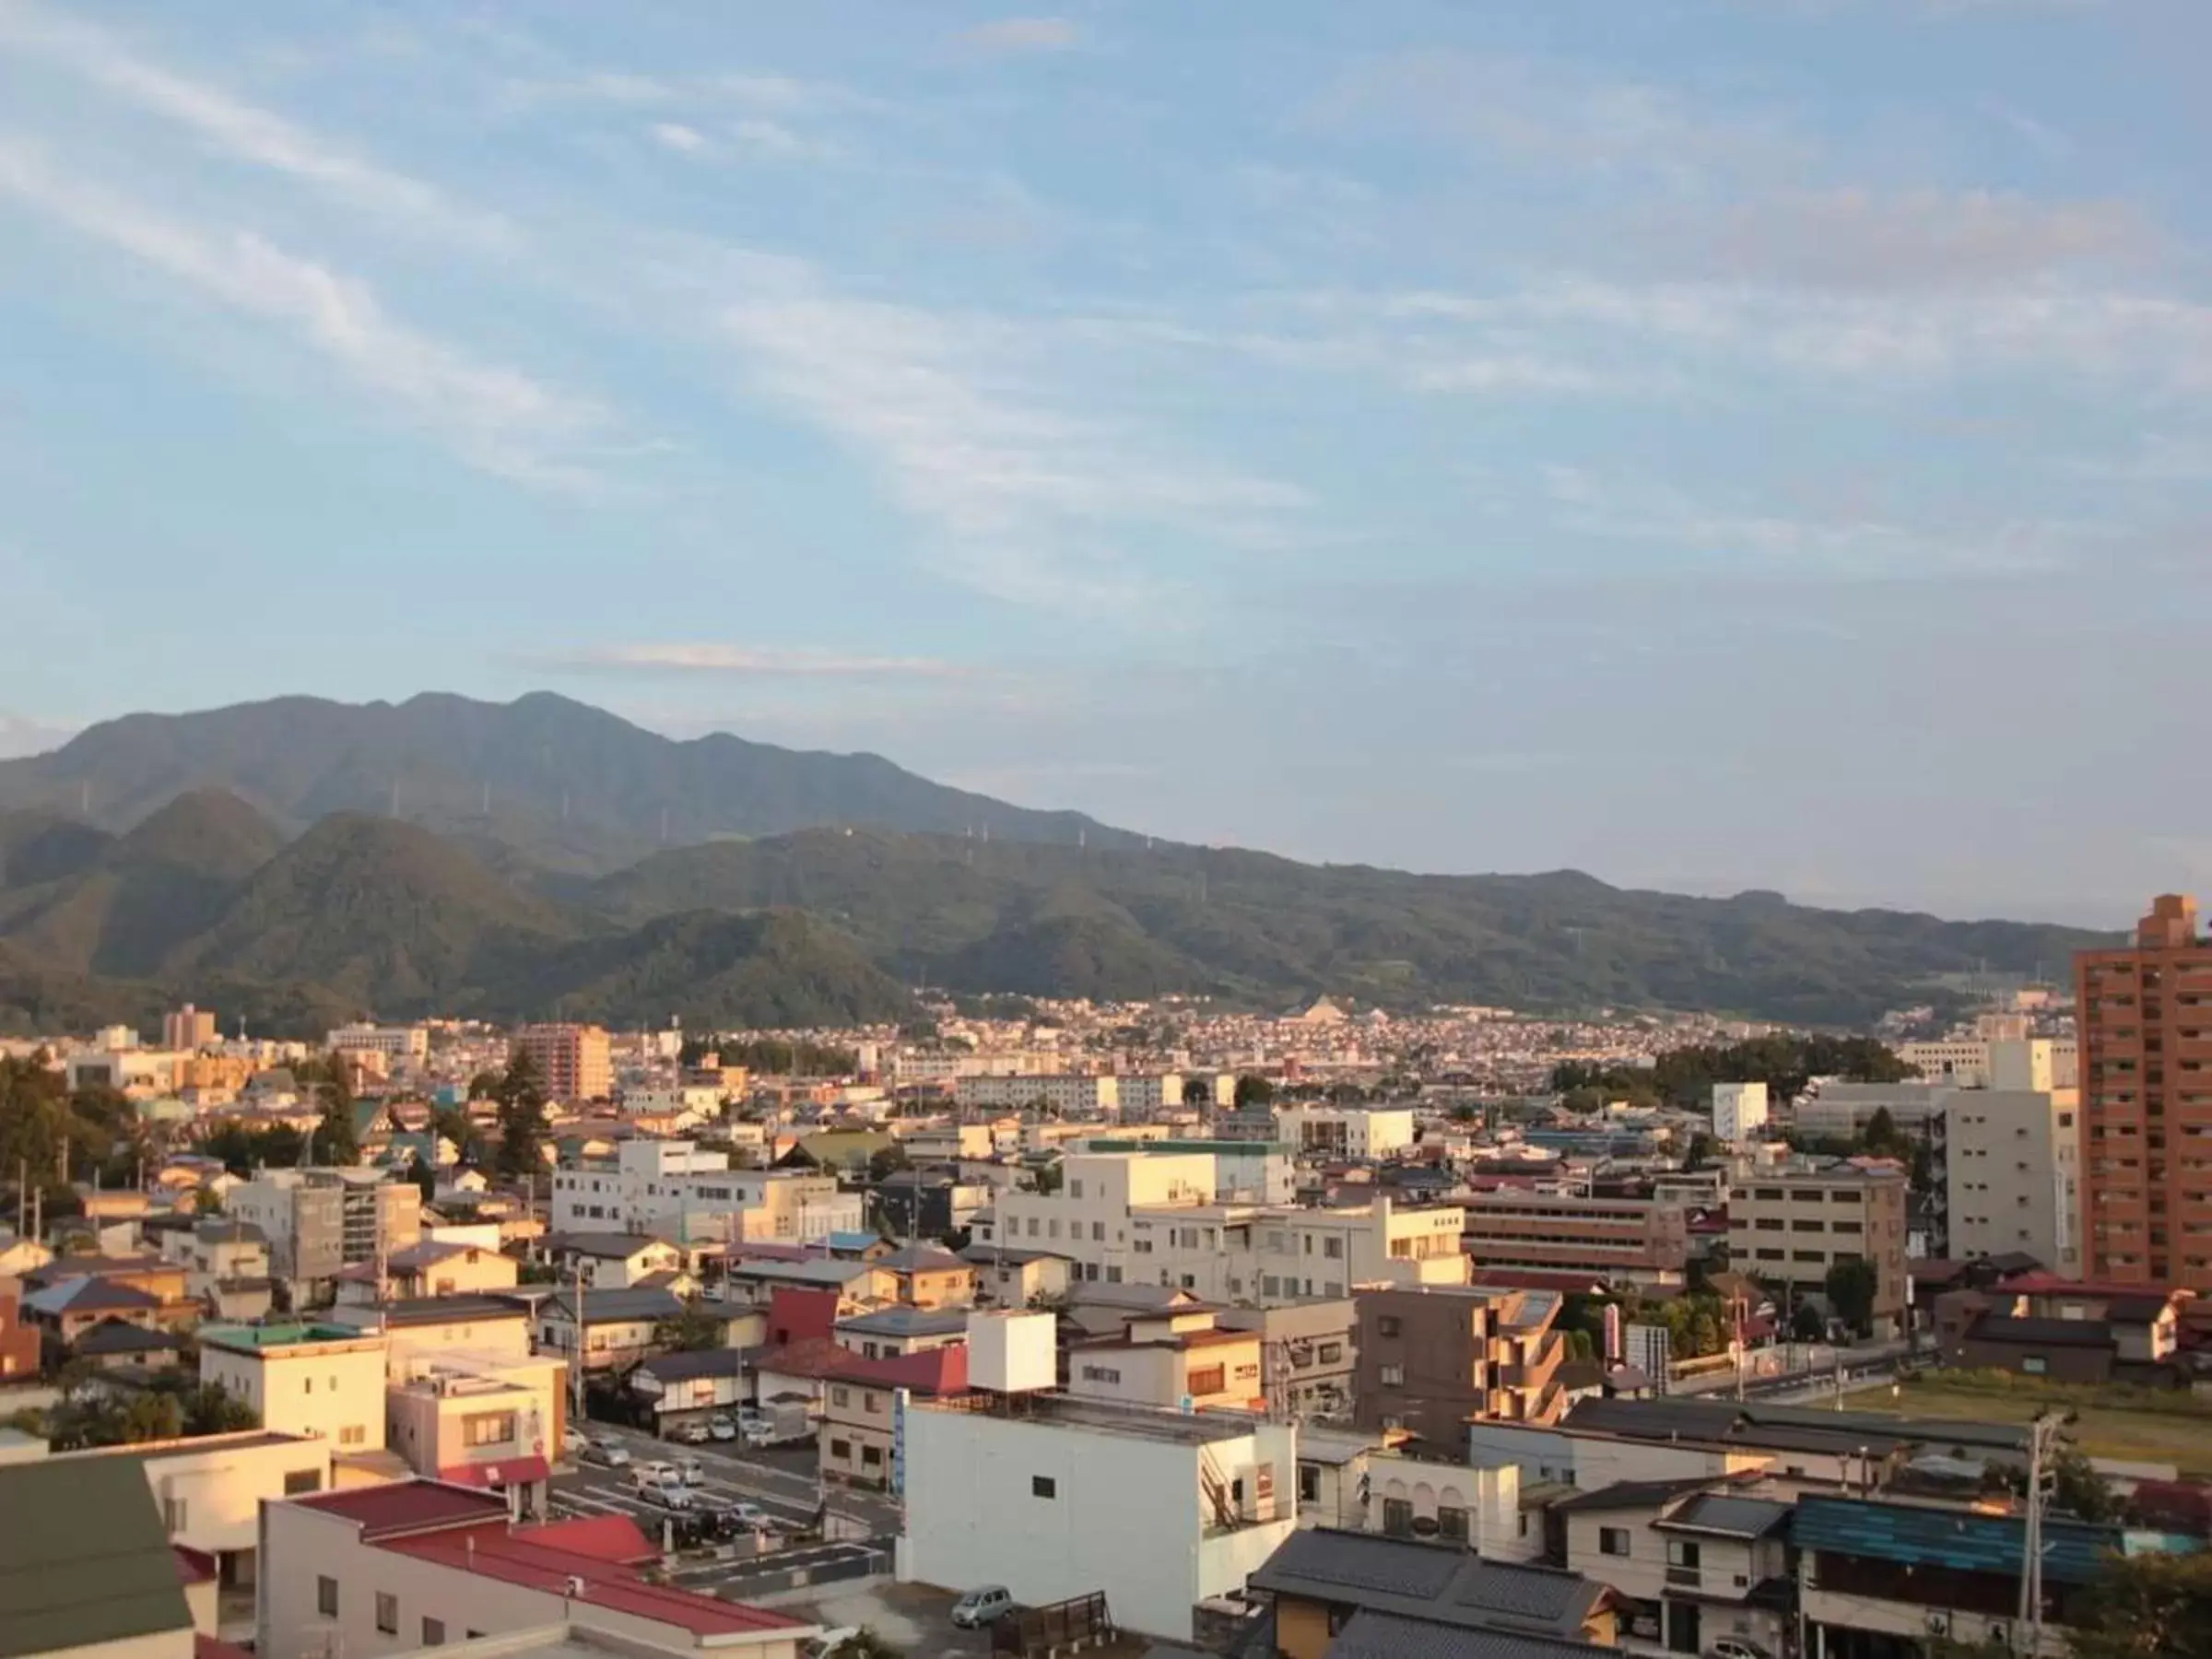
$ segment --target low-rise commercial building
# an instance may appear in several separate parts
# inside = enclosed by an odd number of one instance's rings
[[[273,1274],[298,1286],[294,1305],[315,1300],[345,1266],[371,1265],[416,1243],[420,1236],[420,1191],[414,1183],[376,1170],[308,1168],[267,1171],[232,1189],[224,1202],[229,1218],[255,1226],[266,1241]]]
[[[1688,1207],[1678,1201],[1651,1197],[1591,1196],[1508,1189],[1480,1193],[1466,1200],[1463,1241],[1474,1270],[1495,1268],[1582,1273],[1613,1285],[1660,1288],[1680,1286],[1686,1280],[1690,1241]]]
[[[1413,1108],[1313,1103],[1281,1103],[1273,1110],[1277,1135],[1306,1156],[1358,1161],[1380,1160],[1395,1157],[1413,1146],[1416,1138],[1416,1114]]]
[[[1788,1537],[1792,1503],[1743,1492],[1741,1481],[1692,1478],[1618,1482],[1554,1502],[1547,1512],[1559,1522],[1565,1567],[1611,1588],[1618,1594],[1625,1636],[1674,1653],[1706,1653],[1724,1639],[1749,1644],[1754,1651],[1780,1654],[1794,1635]]]
[[[1294,1421],[1349,1414],[1356,1379],[1358,1310],[1353,1298],[1286,1301],[1262,1308],[1227,1308],[1215,1314],[1218,1328],[1250,1332],[1260,1337],[1262,1379],[1269,1413]]]

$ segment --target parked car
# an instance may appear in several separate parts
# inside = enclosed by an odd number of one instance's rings
[[[1772,1659],[1765,1648],[1746,1639],[1729,1637],[1716,1640],[1705,1649],[1707,1659]]]
[[[677,1472],[665,1464],[640,1467],[633,1476],[635,1488],[640,1496],[673,1510],[688,1510],[693,1505],[693,1494]]]
[[[628,1467],[632,1461],[629,1453],[621,1443],[606,1437],[594,1437],[590,1441],[587,1455],[591,1460],[609,1467],[618,1468]]]
[[[720,1512],[735,1525],[744,1530],[761,1530],[772,1524],[771,1518],[759,1505],[747,1501],[739,1501],[727,1506]]]
[[[718,1414],[711,1418],[708,1426],[711,1438],[714,1441],[724,1442],[736,1441],[739,1437],[738,1426],[727,1415]]]
[[[703,1486],[707,1477],[705,1468],[698,1458],[686,1456],[677,1461],[677,1466],[681,1479],[687,1486],[695,1488]]]
[[[1008,1590],[1005,1586],[992,1585],[974,1588],[962,1594],[955,1604],[950,1614],[952,1624],[962,1629],[980,1629],[993,1624],[1013,1612],[1016,1605]]]
[[[649,1459],[635,1464],[632,1481],[640,1485],[650,1479],[669,1481],[681,1485],[681,1472],[674,1462],[657,1459]]]
[[[675,1430],[673,1438],[685,1444],[698,1445],[707,1443],[712,1438],[711,1428],[705,1423],[695,1419],[682,1424]]]
[[[562,1433],[562,1451],[564,1455],[579,1456],[588,1452],[592,1444],[589,1437],[572,1427],[566,1427]]]

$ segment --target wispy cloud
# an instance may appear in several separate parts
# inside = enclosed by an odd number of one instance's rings
[[[935,658],[851,654],[806,647],[761,647],[713,642],[675,642],[618,645],[535,656],[532,665],[561,672],[695,675],[784,679],[972,679],[982,672],[972,666]]]
[[[653,124],[649,129],[651,136],[664,147],[682,154],[696,154],[707,148],[708,140],[698,129],[679,123],[661,122]]]
[[[1270,538],[1281,515],[1306,503],[1302,490],[1276,481],[1168,459],[1116,424],[1070,408],[1065,382],[1027,362],[1014,332],[989,321],[839,294],[796,261],[762,271],[769,279],[720,312],[724,333],[743,351],[756,386],[876,465],[901,508],[938,534],[935,562],[949,575],[1012,601],[1079,609],[1108,605],[1122,609],[1153,596],[1153,583],[1119,551],[1123,537],[1140,527],[1178,531],[1202,542],[1249,546]]]
[[[1001,53],[1048,53],[1070,50],[1081,42],[1081,29],[1073,20],[1060,17],[1013,17],[989,22],[967,30],[959,37],[963,44],[979,51]]]
[[[139,202],[53,172],[29,149],[0,145],[0,195],[134,259],[203,298],[283,329],[335,366],[347,379],[422,429],[434,433],[476,468],[512,479],[565,491],[591,490],[599,483],[586,455],[604,432],[606,418],[595,405],[512,368],[477,359],[464,349],[389,316],[368,284],[249,233],[219,231],[164,216]]]
[[[29,55],[66,71],[148,114],[179,125],[229,159],[287,176],[347,206],[386,220],[476,243],[497,246],[512,240],[512,228],[499,216],[465,208],[429,183],[365,159],[281,116],[132,53],[117,38],[76,21],[53,18],[20,0],[0,0],[0,51]]]

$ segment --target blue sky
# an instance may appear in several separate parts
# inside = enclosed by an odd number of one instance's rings
[[[0,596],[15,618],[0,664],[0,746],[20,750],[98,717],[306,690],[348,699],[555,688],[680,735],[717,727],[805,747],[877,749],[934,776],[1178,837],[1442,870],[1582,867],[1617,882],[2125,922],[2151,888],[2212,883],[2203,636],[2212,596],[2212,321],[2199,73],[2212,41],[2203,0],[1105,0],[1029,16],[930,0],[620,5],[0,4]]]

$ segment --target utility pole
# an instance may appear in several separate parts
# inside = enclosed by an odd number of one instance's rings
[[[573,1269],[572,1303],[574,1317],[573,1379],[573,1419],[580,1424],[586,1418],[584,1366],[588,1345],[585,1324],[585,1299],[582,1261],[580,1254]]]
[[[2018,1618],[2014,1645],[2015,1652],[2034,1654],[2039,1649],[2043,1600],[2042,1521],[2051,1485],[2055,1483],[2055,1456],[2062,1432],[2071,1415],[2046,1409],[2032,1422]]]

